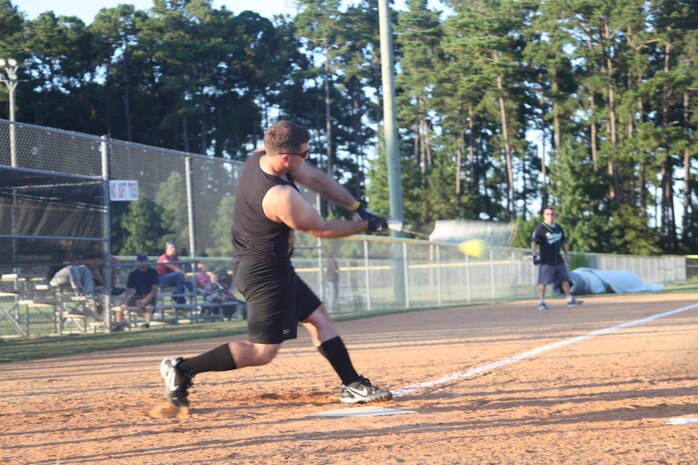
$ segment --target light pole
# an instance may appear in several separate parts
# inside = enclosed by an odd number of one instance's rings
[[[17,71],[19,67],[16,60],[11,58],[9,59],[0,58],[0,67],[4,68],[5,75],[0,71],[0,80],[7,86],[9,93],[9,109],[10,131],[10,139],[11,167],[17,167],[15,137],[15,129],[14,125],[15,119],[15,113],[14,94],[18,82],[17,75]]]
[[[18,82],[17,75],[18,65],[16,60],[11,58],[9,59],[0,58],[0,67],[4,69],[4,75],[0,70],[0,80],[7,86],[9,93],[10,146],[11,164],[12,167],[17,167],[15,135],[15,129],[14,125],[15,119],[15,112],[14,93]],[[11,226],[13,238],[12,241],[12,262],[15,266],[14,271],[15,275],[19,275],[19,268],[16,267],[17,263],[17,245],[15,236],[17,227],[16,222],[17,196],[15,188],[13,186],[13,199],[11,221]],[[19,293],[15,298],[15,305],[18,305],[19,299]],[[13,287],[17,290],[19,285],[16,279]]]
[[[395,95],[393,45],[389,0],[378,0],[379,12],[379,26],[382,82],[383,90],[383,121],[387,164],[390,211],[391,218],[402,221],[404,217],[401,178],[397,116]],[[393,259],[394,289],[396,301],[401,304],[410,305],[407,293],[406,265],[407,261],[405,244],[393,243]],[[391,237],[402,237],[403,233],[391,231]]]

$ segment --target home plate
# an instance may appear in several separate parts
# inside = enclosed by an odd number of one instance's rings
[[[377,407],[367,406],[362,407],[355,407],[331,410],[311,415],[311,416],[328,417],[363,417],[370,416],[391,415],[413,413],[416,411]]]
[[[666,424],[673,425],[679,425],[698,424],[698,418],[692,417],[691,418],[687,417],[676,417],[678,418],[673,418],[666,422]]]

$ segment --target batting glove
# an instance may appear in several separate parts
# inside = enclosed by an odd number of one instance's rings
[[[535,254],[532,258],[532,260],[534,265],[539,265],[541,261],[540,258],[540,256],[536,255]]]
[[[378,232],[383,231],[388,229],[388,225],[386,219],[375,214],[369,211],[364,205],[360,205],[355,211],[358,216],[364,221],[368,221],[368,232]]]

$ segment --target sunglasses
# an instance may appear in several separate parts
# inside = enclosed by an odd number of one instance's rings
[[[280,152],[280,154],[285,154],[299,156],[305,159],[307,159],[309,154],[309,149],[305,150],[307,151],[301,152]]]

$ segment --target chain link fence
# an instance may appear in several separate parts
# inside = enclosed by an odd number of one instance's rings
[[[530,259],[530,250],[509,248],[490,248],[481,259],[473,259],[458,251],[455,244],[429,242],[421,240],[360,236],[355,236],[348,239],[323,241],[320,253],[326,258],[332,253],[338,262],[340,273],[337,311],[364,311],[403,308],[425,308],[497,301],[537,298],[538,267],[533,265]],[[623,270],[632,272],[646,283],[659,284],[680,283],[686,281],[686,259],[681,256],[665,256],[651,257],[572,253],[572,269],[582,267],[603,270]],[[295,259],[298,274],[315,289],[327,295],[328,280],[319,272],[328,268],[326,263],[319,267],[316,258]],[[396,285],[396,276],[401,276],[406,284],[404,289]]]
[[[211,270],[230,270],[232,212],[241,163],[60,130],[0,120],[0,174],[14,179],[20,171],[39,174],[59,187],[76,180],[102,183],[102,191],[107,192],[107,180],[133,180],[138,182],[139,200],[134,202],[104,202],[100,196],[88,210],[101,216],[101,222],[90,216],[91,232],[85,235],[86,217],[69,213],[85,207],[77,203],[63,209],[63,214],[47,216],[38,223],[27,222],[27,237],[15,238],[18,206],[12,191],[7,191],[0,204],[0,247],[3,251],[0,261],[0,337],[23,337],[70,332],[105,331],[112,320],[110,295],[92,303],[51,293],[44,279],[49,259],[20,262],[11,259],[13,242],[30,239],[43,240],[44,256],[66,238],[79,243],[102,245],[103,253],[93,266],[101,272],[107,288],[124,286],[136,253],[143,252],[154,258],[162,254],[166,240],[175,240],[190,273],[194,271],[194,263],[205,262]],[[333,310],[339,312],[444,306],[536,297],[536,268],[524,258],[528,251],[515,249],[492,249],[487,256],[477,260],[466,257],[451,244],[437,244],[426,241],[369,236],[358,236],[342,240],[320,240],[298,232],[293,263],[300,276],[323,298],[328,296],[330,285],[326,277],[327,259],[333,255],[339,267],[338,295]],[[586,254],[581,265],[593,268],[632,271],[647,283],[674,283],[686,280],[685,257],[640,257]],[[303,191],[305,198],[316,206],[318,200],[312,192]],[[33,180],[27,176],[23,185],[32,185]],[[14,125],[14,139],[9,136]],[[88,315],[95,316],[88,325]]]

